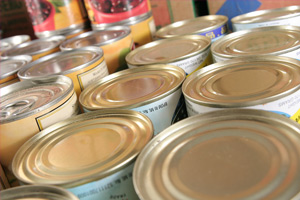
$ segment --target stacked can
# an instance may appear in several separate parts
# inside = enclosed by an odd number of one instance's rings
[[[0,40],[0,54],[1,56],[1,52],[5,51],[14,47],[17,45],[21,44],[22,43],[30,41],[31,39],[29,35],[17,35],[9,37],[8,37]]]
[[[136,46],[140,46],[149,42],[153,41],[153,37],[156,30],[153,17],[152,15],[150,1],[148,0],[89,0],[85,0],[86,9],[90,20],[91,24],[93,30],[102,30],[108,27],[113,26],[119,25],[124,26],[130,26],[134,40]]]

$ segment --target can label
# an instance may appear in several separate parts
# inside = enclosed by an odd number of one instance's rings
[[[213,30],[201,33],[198,34],[201,35],[211,38],[211,42],[213,42],[219,39],[226,34],[227,34],[228,30],[228,26],[227,23]]]
[[[151,9],[150,1],[148,0],[84,0],[87,12],[90,20],[92,24],[113,23],[122,21],[127,19],[131,17],[138,16],[146,13],[150,11]]]
[[[236,31],[250,29],[259,27],[274,26],[288,25],[295,26],[299,26],[300,16],[296,16],[291,18],[278,20],[263,22],[258,23],[244,24],[240,24],[234,23],[232,24],[234,33]]]
[[[66,29],[72,25],[83,24],[87,19],[87,15],[82,3],[81,0],[25,0],[27,9],[32,21],[32,24],[35,32],[53,31],[57,30]]]
[[[66,189],[76,195],[79,199],[84,200],[104,199],[109,200],[117,199],[120,200],[137,200],[139,199],[134,189],[132,177],[132,173],[134,164],[134,163],[121,170],[109,176],[96,181],[92,182],[76,187]]]
[[[148,43],[154,41],[154,37],[155,35],[156,29],[154,21],[152,14],[149,18],[136,24],[134,24],[130,26],[133,39],[135,43],[135,46],[138,47]]]
[[[275,101],[264,104],[246,107],[243,108],[253,109],[257,109],[269,111],[277,113],[287,117],[299,123],[300,125],[300,90],[298,90],[298,91],[292,94],[282,98]],[[225,108],[218,108],[210,107],[198,104],[193,102],[186,99],[186,104],[188,116],[193,116],[198,114],[202,114],[207,112],[214,111],[222,109],[227,109]]]

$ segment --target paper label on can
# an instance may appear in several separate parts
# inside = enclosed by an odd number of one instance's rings
[[[83,73],[77,75],[81,90],[81,91],[89,85],[95,81],[96,81],[108,75],[108,69],[105,61],[103,60],[100,64],[93,68]]]
[[[256,105],[254,106],[244,107],[242,108],[253,109],[264,110],[280,114],[289,118],[299,123],[300,123],[300,90],[299,90],[294,93],[280,99],[264,104]],[[186,99],[186,105],[188,116],[193,116],[198,114],[202,114],[207,112],[214,111],[222,109],[228,109],[226,108],[220,108],[210,107],[198,104],[193,102]]]
[[[79,199],[84,200],[93,200],[97,199],[114,200],[116,199],[121,200],[137,200],[139,199],[134,189],[132,177],[132,174],[134,163],[125,168],[109,176],[93,182],[88,183],[72,188],[68,188],[69,191],[76,195]]]
[[[75,91],[71,96],[70,98],[69,98],[62,104],[53,110],[43,115],[36,118],[36,120],[38,127],[40,131],[53,124],[57,122],[61,121],[70,117],[74,115],[78,114],[79,108],[76,93],[75,95]]]
[[[211,38],[211,42],[213,42],[219,39],[226,34],[227,34],[228,30],[228,26],[227,23],[213,30],[201,33],[198,34],[201,35]]]
[[[242,30],[250,29],[254,28],[270,26],[279,26],[284,25],[299,26],[300,16],[296,16],[296,17],[289,18],[287,19],[275,20],[264,22],[252,23],[246,24],[242,24],[234,23],[232,24],[234,32]]]

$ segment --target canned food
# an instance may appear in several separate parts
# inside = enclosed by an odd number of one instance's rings
[[[137,67],[145,65],[156,64],[165,64],[177,66],[183,69],[186,74],[190,74],[195,71],[207,65],[212,64],[212,60],[210,50],[211,41],[208,37],[197,35],[188,35],[186,36],[179,36],[175,38],[170,38],[162,40],[151,42],[140,47],[132,51],[125,57],[128,67],[131,68]]]
[[[275,56],[248,56],[250,57],[237,58],[213,64],[201,69],[189,76],[183,84],[182,88],[186,103],[188,115],[190,116],[216,110],[238,108],[259,109],[279,113],[300,123],[300,61],[290,58]]]
[[[110,74],[127,68],[125,57],[134,47],[133,39],[131,34],[131,30],[127,27],[123,26],[117,26],[113,27],[110,27],[104,30],[94,31],[90,31],[79,35],[71,39],[69,39],[62,43],[60,47],[61,50],[64,51],[70,50],[82,47],[91,46],[95,46],[99,47],[103,50],[105,62],[107,63],[108,70]]]
[[[13,157],[21,145],[34,135],[45,128],[55,123],[74,115],[78,114],[79,108],[76,94],[75,94],[72,81],[68,77],[62,76],[53,76],[47,78],[23,81],[18,83],[15,83],[0,89],[1,98],[0,99],[0,147],[1,155],[0,159],[2,166],[10,169]]]
[[[291,6],[280,8],[271,9],[255,11],[233,17],[231,20],[232,23],[233,31],[236,31],[248,29],[259,27],[270,26],[275,26],[286,25],[299,26],[300,14],[300,6],[294,5],[295,6]]]
[[[52,37],[41,39],[37,39],[27,42],[18,45],[1,53],[3,57],[7,57],[19,55],[28,55],[32,56],[33,61],[34,61],[42,57],[55,52],[60,51],[59,47],[62,42],[66,39],[65,36],[52,36]]]
[[[13,36],[1,39],[0,42],[0,51],[2,52],[12,48],[15,46],[16,46],[22,43],[30,41],[31,39],[29,35],[16,35],[14,36]],[[0,54],[1,56],[1,52]]]
[[[17,73],[20,69],[28,64],[32,61],[32,57],[27,55],[19,55],[21,56],[16,56],[4,58],[0,58],[0,64],[1,68],[0,73],[0,88],[11,84],[19,81],[17,74]]]
[[[108,75],[108,71],[106,63],[103,57],[103,51],[97,47],[88,46],[86,47],[80,48],[69,51],[61,52],[57,52],[44,57],[27,65],[18,71],[18,76],[22,82],[22,80],[30,80],[36,78],[42,77],[46,77],[52,75],[64,75],[72,79],[74,85],[74,89],[76,92],[78,97],[83,89],[95,81],[103,77]]]
[[[125,20],[131,17],[138,16],[146,13],[150,11],[151,9],[151,5],[149,0],[84,0],[88,14],[90,20],[92,24],[102,24],[113,23]]]
[[[87,14],[82,1],[80,0],[25,0],[26,5],[28,13],[31,18],[32,23],[35,34],[38,38],[44,38],[57,35],[63,35],[67,34],[72,31],[79,28],[84,28],[88,23],[88,19]]]
[[[211,49],[212,54],[214,62],[218,62],[229,59],[243,56],[266,55],[275,55],[288,57],[293,58],[300,60],[300,27],[290,26],[273,26],[269,27],[254,28],[247,30],[239,31],[231,33],[217,41],[212,44]]]
[[[91,29],[90,27],[86,27],[84,28],[79,28],[69,32],[70,33],[68,33],[63,36],[67,36],[66,37],[67,40],[75,37],[81,34],[92,30]]]
[[[132,178],[132,170],[137,156],[144,146],[149,142],[153,135],[153,129],[151,121],[144,115],[138,112],[130,110],[110,109],[81,114],[58,123],[42,131],[33,137],[25,144],[20,148],[13,161],[13,171],[16,177],[24,184],[42,184],[59,186],[66,189],[74,194],[81,200],[98,199],[138,199],[133,187]]]
[[[81,94],[79,98],[79,101],[82,106],[84,111],[86,112],[111,108],[118,108],[135,110],[148,116],[152,122],[154,127],[154,136],[173,123],[181,119],[186,117],[185,112],[185,106],[183,103],[181,86],[186,76],[184,70],[176,66],[166,65],[160,65],[150,65],[124,70],[110,75],[103,78],[86,88]]]
[[[51,200],[59,200],[57,199],[64,200],[78,200],[80,199],[70,192],[62,188],[54,186],[40,185],[30,185],[26,186],[20,186],[12,188],[2,191],[0,191],[1,200],[17,200],[15,199],[22,200],[36,199]]]
[[[161,28],[156,32],[156,37],[160,38],[161,39],[173,37],[183,35],[189,35],[193,34],[198,35],[203,35],[207,37],[211,38],[212,42],[213,42],[220,38],[228,33],[228,17],[223,15],[209,15],[205,16],[202,16],[191,19],[184,20],[176,22]]]
[[[299,199],[300,189],[300,125],[278,114],[262,110],[242,109],[233,109],[211,112],[187,118],[169,127],[151,140],[140,153],[135,164],[133,172],[133,181],[135,189],[141,200],[164,199],[183,199],[187,200],[196,199],[214,200],[218,199],[227,200],[254,199]]]
[[[138,47],[153,41],[156,30],[156,29],[153,16],[151,10],[150,12],[137,16],[126,19],[128,20],[123,20],[123,21],[110,24],[92,24],[92,29],[95,30],[106,30],[108,27],[121,25],[122,26],[126,26],[130,27],[133,39],[135,43],[135,46]]]

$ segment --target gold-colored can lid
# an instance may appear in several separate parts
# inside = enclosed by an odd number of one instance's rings
[[[0,64],[1,68],[0,73],[0,80],[1,80],[10,76],[15,75],[17,76],[17,72],[23,67],[30,63],[32,61],[32,57],[28,55],[18,55],[20,56],[16,56],[4,58],[0,58]]]
[[[22,183],[31,184],[43,184],[60,186],[64,188],[69,188],[77,186],[101,179],[121,170],[134,162],[139,153],[152,138],[153,134],[153,127],[150,119],[141,113],[132,110],[110,109],[103,110],[80,114],[73,117],[50,126],[34,136],[23,145],[18,151],[13,159],[12,168],[14,174]]]
[[[272,199],[276,200],[289,199],[299,199],[300,191],[300,125],[293,121],[279,114],[261,110],[247,109],[226,109],[189,117],[176,123],[167,128],[149,142],[140,154],[135,164],[133,172],[133,180],[135,189],[141,200],[164,200],[183,199],[187,200],[198,199],[214,200],[219,199],[227,200],[256,199]]]
[[[172,23],[161,28],[156,32],[156,36],[159,38],[168,38],[176,36],[184,35],[199,34],[214,30],[215,29],[219,27],[220,27],[228,22],[228,17],[223,15],[205,15],[207,16],[202,16],[191,19],[184,20]]]
[[[240,15],[237,16],[232,18],[231,21],[234,24],[248,24],[252,23],[265,22],[278,20],[290,18],[298,16],[300,16],[300,6],[294,5],[295,6],[291,6],[280,8],[270,9],[255,11]]]
[[[263,104],[282,98],[287,95],[292,94],[300,89],[300,61],[290,58],[278,56],[247,56],[249,57],[236,58],[213,64],[200,69],[188,77],[184,82],[182,88],[185,98],[200,104],[213,107],[243,107]]]
[[[83,90],[79,97],[80,104],[85,108],[89,110],[96,110],[104,108],[134,108],[154,102],[172,93],[180,87],[185,79],[186,75],[183,69],[179,67],[170,65],[159,64],[157,65],[147,65],[135,68],[128,69],[113,73],[93,83]]]
[[[280,55],[285,53],[290,52],[296,49],[300,49],[300,27],[292,26],[272,26],[268,27],[264,27],[256,28],[234,32],[229,34],[218,40],[213,43],[211,47],[212,54],[219,57],[228,59],[241,56],[258,55]]]
[[[165,64],[185,59],[198,54],[210,48],[211,39],[207,37],[199,35],[187,35],[185,36],[179,36],[175,38],[171,38],[154,41],[139,47],[129,53],[125,58],[127,63],[131,65],[136,66],[154,64]]]

